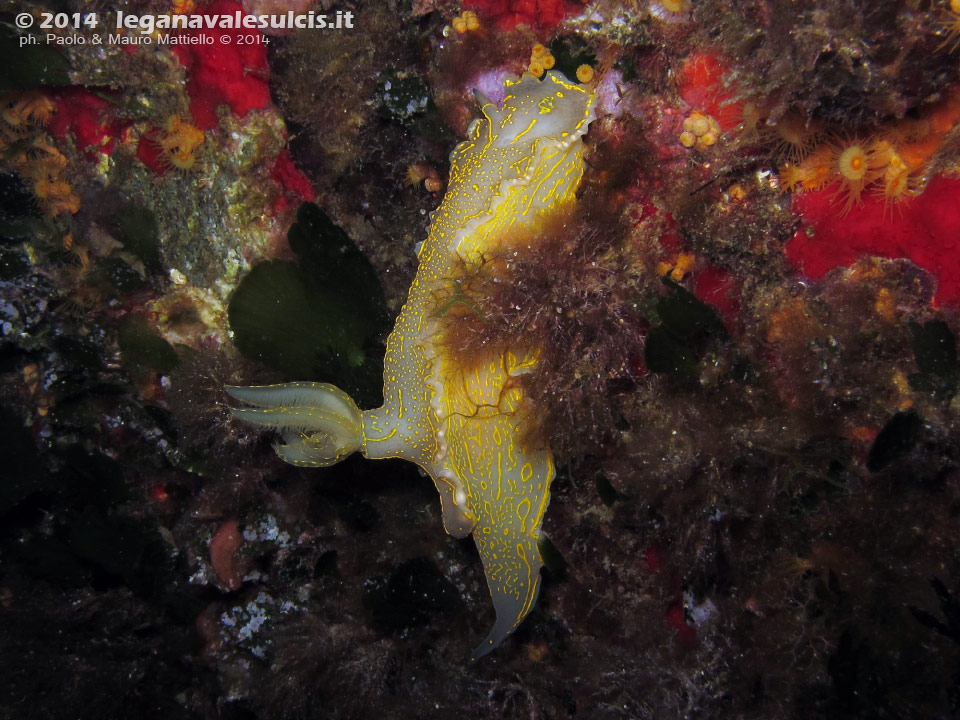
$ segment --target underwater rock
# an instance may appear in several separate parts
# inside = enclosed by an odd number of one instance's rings
[[[428,623],[438,613],[448,612],[457,604],[458,596],[456,588],[444,578],[435,564],[425,557],[417,557],[406,561],[396,568],[389,579],[373,578],[364,583],[364,604],[371,614],[375,625],[381,632],[390,633]]]

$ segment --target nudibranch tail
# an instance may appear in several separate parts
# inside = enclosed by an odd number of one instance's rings
[[[286,384],[246,387],[228,386],[224,389],[234,399],[254,407],[248,408],[231,408],[232,415],[238,419],[251,424],[280,430],[284,444],[275,445],[276,452],[285,461],[298,466],[321,467],[333,465],[363,446],[363,436],[361,414],[352,398],[335,386],[322,383],[296,382]]]
[[[493,650],[519,626],[533,608],[539,594],[542,560],[539,548],[540,527],[549,499],[549,487],[554,475],[553,463],[548,453],[537,453],[527,457],[513,477],[509,471],[497,479],[497,483],[507,487],[512,496],[506,498],[496,506],[489,501],[481,503],[482,511],[474,532],[474,538],[483,563],[489,589],[496,613],[496,622],[481,644],[474,650],[471,659],[476,660]]]
[[[526,538],[516,546],[516,559],[529,564],[529,575],[519,587],[517,593],[495,592],[491,589],[491,595],[496,613],[496,622],[484,639],[473,651],[470,658],[471,662],[478,660],[495,649],[510,635],[514,632],[536,603],[539,595],[541,562],[537,541]],[[485,562],[485,572],[488,567]]]

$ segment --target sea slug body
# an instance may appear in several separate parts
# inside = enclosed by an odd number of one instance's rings
[[[485,101],[480,118],[452,153],[449,186],[418,255],[419,268],[387,344],[384,366],[384,406],[361,412],[350,397],[332,385],[305,382],[271,386],[226,388],[231,397],[252,407],[232,410],[237,419],[280,430],[283,443],[275,448],[283,460],[299,466],[328,466],[359,449],[367,458],[402,458],[418,464],[431,476],[440,495],[445,529],[458,539],[472,533],[481,558],[496,612],[496,624],[473,654],[475,660],[499,645],[523,620],[536,602],[542,562],[537,543],[555,469],[549,448],[536,446],[519,432],[520,419],[532,409],[516,378],[538,364],[538,347],[497,348],[484,357],[460,357],[442,342],[440,303],[455,292],[457,278],[492,254],[505,253],[512,237],[526,236],[548,217],[570,209],[583,171],[583,137],[594,117],[594,94],[553,71],[540,80],[529,74],[508,83],[502,108]]]

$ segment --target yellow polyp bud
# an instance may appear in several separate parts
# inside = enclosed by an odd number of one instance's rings
[[[463,16],[467,26],[467,31],[477,31],[480,27],[480,23],[479,19],[476,14],[469,11],[466,11]]]
[[[23,367],[23,375],[25,383],[32,384],[38,382],[39,378],[39,374],[38,365],[31,363]]]
[[[704,135],[709,132],[711,128],[711,124],[708,117],[698,112],[694,112],[684,120],[684,129],[691,132],[699,137]]]
[[[894,374],[892,381],[893,386],[895,387],[897,391],[904,395],[909,395],[912,391],[907,377],[901,370],[897,370]]]
[[[697,139],[696,135],[689,131],[685,131],[680,134],[679,139],[681,144],[685,147],[689,148],[693,147],[697,143]]]
[[[706,146],[711,146],[715,144],[717,140],[716,135],[712,132],[707,132],[699,137],[699,142]]]
[[[950,8],[953,13],[960,14],[960,0],[951,0],[950,4]]]
[[[746,189],[740,183],[736,183],[730,187],[727,192],[730,199],[734,201],[741,202],[746,199],[747,195]]]
[[[548,54],[539,59],[541,64],[546,70],[552,69],[555,65],[555,58],[552,54]]]
[[[594,77],[594,69],[589,65],[584,64],[577,68],[576,73],[577,80],[582,83],[589,83]]]
[[[462,34],[466,33],[468,29],[467,22],[461,17],[457,17],[452,21],[452,25],[454,29],[458,34]]]
[[[543,66],[540,62],[536,61],[532,61],[528,67],[529,72],[536,77],[542,77],[545,71]]]
[[[549,53],[548,49],[544,45],[537,43],[539,44],[535,44],[531,50],[531,58],[536,58],[545,55]]]
[[[899,201],[910,194],[910,188],[908,174],[905,170],[900,173],[892,176],[885,179],[884,188],[884,195],[890,200]]]
[[[873,168],[881,168],[887,166],[895,156],[895,150],[892,144],[888,140],[882,139],[878,139],[870,145],[868,153],[868,164]]]
[[[678,282],[686,276],[695,264],[696,256],[690,253],[682,253],[678,256],[674,266],[670,273],[672,279]]]
[[[890,158],[888,165],[885,172],[885,179],[889,181],[890,180],[897,177],[909,169],[908,166],[899,155],[893,154]]]
[[[896,304],[892,294],[887,288],[882,288],[878,291],[874,307],[876,313],[884,320],[891,323],[895,318]]]
[[[173,166],[181,170],[188,170],[192,169],[195,163],[196,159],[192,153],[186,152],[178,152],[170,156],[170,161]]]

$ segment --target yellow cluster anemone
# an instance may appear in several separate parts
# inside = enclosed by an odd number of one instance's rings
[[[553,68],[556,62],[554,57],[548,48],[539,43],[534,45],[531,51],[530,60],[527,68],[528,72],[536,77],[542,77],[545,72]]]
[[[587,64],[582,64],[576,70],[576,78],[581,83],[588,83],[592,81],[595,75],[595,71],[593,67]]]
[[[781,191],[816,190],[831,184],[838,184],[837,195],[842,206],[841,212],[846,215],[854,205],[861,205],[863,192],[868,189],[884,197],[888,205],[899,202],[915,194],[923,184],[919,174],[925,169],[923,164],[913,165],[904,159],[894,144],[883,136],[849,136],[842,138],[836,138],[816,148],[798,163],[787,163],[780,169]]]
[[[464,10],[459,16],[455,17],[451,23],[454,30],[459,34],[464,34],[468,32],[473,32],[479,30],[481,26],[479,19],[475,12],[468,10]]]
[[[65,176],[69,161],[49,140],[42,128],[56,110],[56,104],[42,92],[32,91],[7,97],[0,101],[0,150],[11,151],[13,166],[28,185],[43,210],[52,217],[78,213],[81,202]]]
[[[683,120],[683,129],[678,138],[684,147],[704,150],[716,144],[720,134],[719,126],[713,117],[698,111],[694,111]]]
[[[22,133],[29,126],[45,125],[57,108],[55,103],[44,94],[38,91],[31,91],[25,93],[9,96],[0,101],[0,117],[4,121],[0,127],[0,133],[6,145],[9,141],[22,139]]]
[[[22,176],[29,181],[32,191],[45,211],[53,217],[68,214],[76,214],[80,208],[80,201],[71,184],[65,179],[63,174],[67,166],[67,159],[54,148],[47,146],[50,153],[34,162],[26,163],[19,168]]]
[[[789,130],[780,133],[781,140],[776,146],[779,155],[786,161],[780,166],[779,177],[781,191],[819,190],[829,185],[837,185],[836,195],[844,215],[855,205],[861,205],[864,191],[884,198],[885,207],[889,208],[922,192],[929,160],[939,148],[944,138],[960,121],[960,93],[956,93],[918,118],[906,119],[873,129],[868,133],[836,134],[821,140],[826,135],[814,126],[792,118],[783,126]]]
[[[408,166],[406,171],[405,184],[412,186],[417,186],[422,183],[424,188],[429,192],[433,193],[442,191],[444,184],[438,172],[432,165],[425,163],[416,163]]]
[[[167,166],[180,170],[189,170],[193,168],[196,162],[196,151],[205,141],[205,133],[193,125],[185,121],[178,115],[174,115],[167,120],[163,134],[156,141],[162,151],[162,159]]]
[[[760,142],[772,146],[777,156],[790,162],[796,164],[816,147],[823,140],[824,134],[819,124],[805,118],[798,113],[787,113],[774,124],[768,124],[758,133]]]

